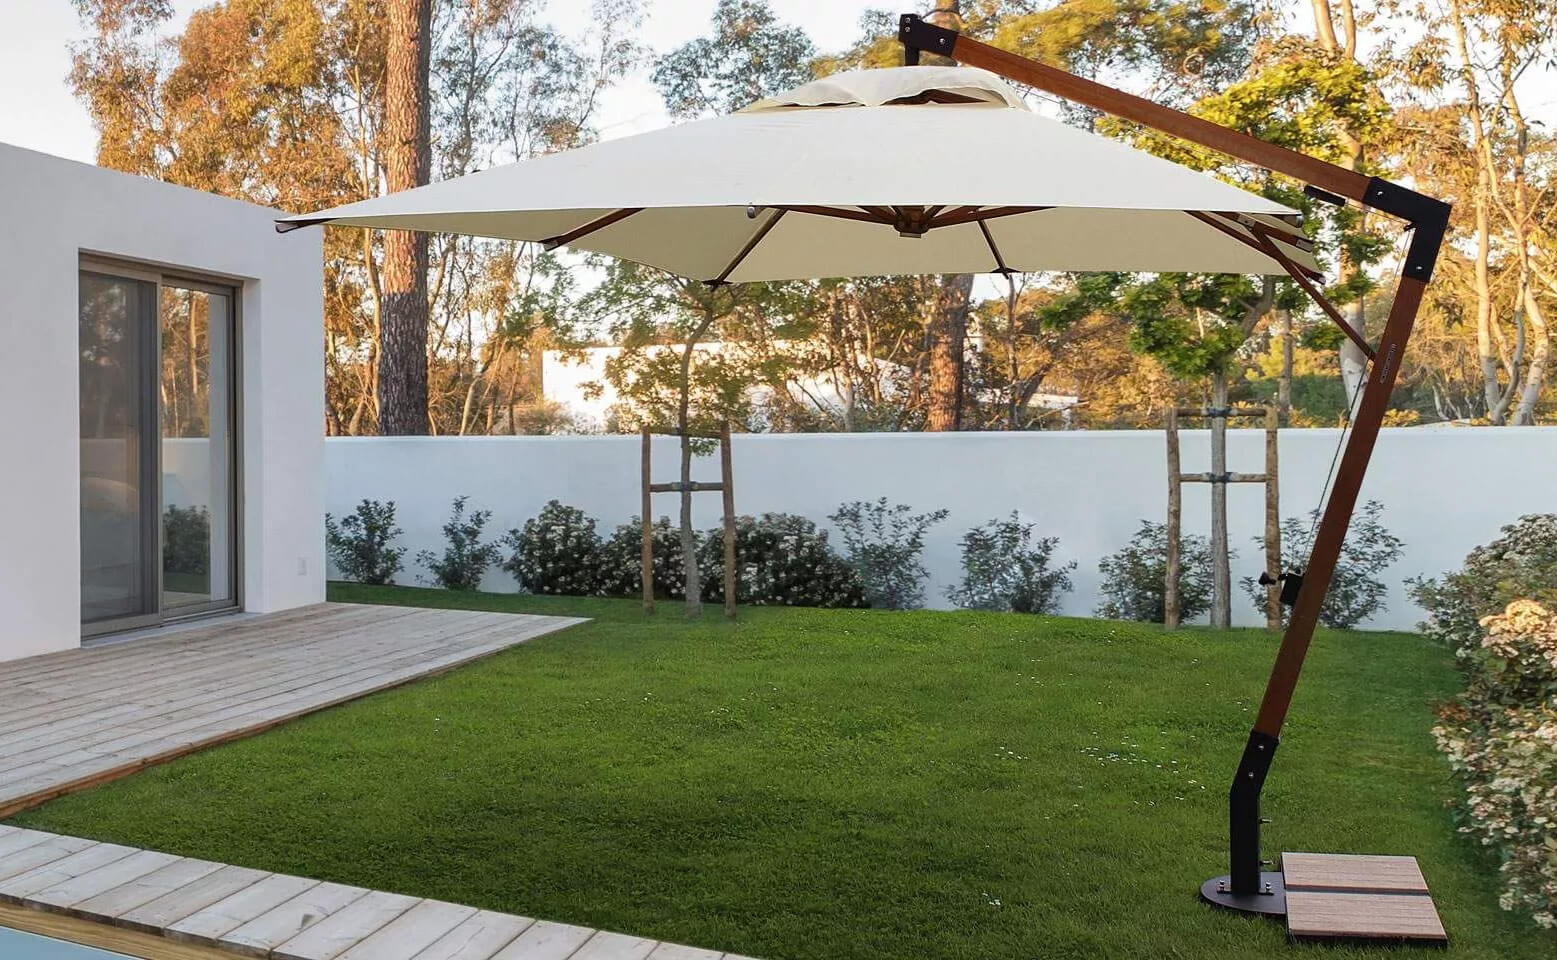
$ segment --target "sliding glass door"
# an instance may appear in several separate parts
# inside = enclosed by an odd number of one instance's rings
[[[235,606],[237,557],[234,422],[234,292],[231,288],[134,269],[90,264],[80,274],[80,347],[82,617],[85,633],[110,632]]]

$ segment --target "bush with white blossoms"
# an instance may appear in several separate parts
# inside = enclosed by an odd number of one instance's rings
[[[544,506],[539,515],[527,521],[522,529],[512,529],[502,540],[511,552],[501,566],[519,581],[522,588],[530,593],[587,596],[599,594],[602,562],[602,540],[596,532],[595,521],[579,509],[551,500]]]
[[[618,526],[602,544],[598,591],[604,596],[640,596],[642,588],[641,567],[641,519],[635,515],[628,522]],[[668,517],[662,517],[654,521],[652,528],[653,575],[655,596],[660,599],[682,599],[685,593],[685,570],[678,527],[673,527]]]
[[[759,518],[741,516],[736,519],[736,596],[739,603],[820,607],[865,607],[863,588],[853,569],[831,548],[826,531],[818,531],[813,522],[798,515],[766,512]],[[724,551],[722,527],[704,532],[698,554],[705,601],[723,602]]]
[[[1499,900],[1502,908],[1529,913],[1540,927],[1557,927],[1557,614],[1533,599],[1520,599],[1508,604],[1503,613],[1481,619],[1482,641],[1459,654],[1467,669],[1468,689],[1441,711],[1441,722],[1432,732],[1465,791],[1459,802],[1460,829],[1497,853],[1503,889]]]
[[[1475,549],[1466,557],[1463,569],[1445,575],[1441,581],[1417,577],[1406,582],[1413,600],[1429,613],[1428,621],[1420,625],[1423,632],[1458,653],[1476,648],[1482,639],[1481,618],[1499,612],[1515,599],[1536,599],[1551,608],[1557,608],[1557,514],[1530,514],[1502,528],[1500,537]]]

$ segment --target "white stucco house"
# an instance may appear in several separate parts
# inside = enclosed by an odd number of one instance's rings
[[[269,209],[0,144],[0,337],[4,342],[0,402],[5,410],[0,475],[0,661],[73,648],[88,638],[236,611],[268,612],[323,600],[323,493],[322,249],[320,233],[278,237]]]

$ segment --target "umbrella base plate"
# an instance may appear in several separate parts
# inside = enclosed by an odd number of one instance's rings
[[[1282,872],[1262,872],[1260,876],[1260,892],[1249,894],[1232,893],[1230,877],[1224,874],[1207,880],[1200,887],[1200,898],[1214,906],[1235,911],[1279,917],[1286,915],[1287,901]]]

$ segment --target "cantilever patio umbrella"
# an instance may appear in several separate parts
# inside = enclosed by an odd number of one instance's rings
[[[1006,83],[982,69],[907,67],[846,72],[761,101],[740,112],[601,143],[282,221],[283,227],[316,223],[457,233],[541,242],[608,254],[713,283],[872,275],[1054,270],[1092,270],[1284,273],[1281,261],[1243,241],[1269,235],[1284,256],[1311,273],[1318,272],[1294,210],[1126,145],[1032,113]]]
[[[1285,885],[1301,886],[1320,914],[1310,935],[1444,938],[1434,912],[1428,924],[1415,897],[1359,897],[1345,910],[1279,871],[1261,872],[1259,799],[1416,315],[1448,225],[1449,206],[1397,184],[1329,164],[967,38],[909,14],[899,22],[907,67],[840,74],[759,102],[740,113],[590,146],[400,193],[278,221],[280,231],[318,223],[483,235],[603,252],[711,283],[864,275],[1069,270],[1230,272],[1291,275],[1372,362],[1306,568],[1283,575],[1283,601],[1294,609],[1229,793],[1229,873],[1204,882],[1200,895],[1221,907],[1288,917],[1289,930],[1300,936]],[[1412,231],[1393,305],[1376,348],[1346,324],[1315,284],[1320,272],[1293,210],[1166,161],[1031,113],[996,74],[1296,178],[1321,203],[1356,203],[1395,217]],[[1351,891],[1396,880],[1377,876],[1378,858],[1344,858]],[[1308,856],[1304,869],[1338,883],[1334,862]],[[965,68],[917,67],[921,51],[952,58]]]

